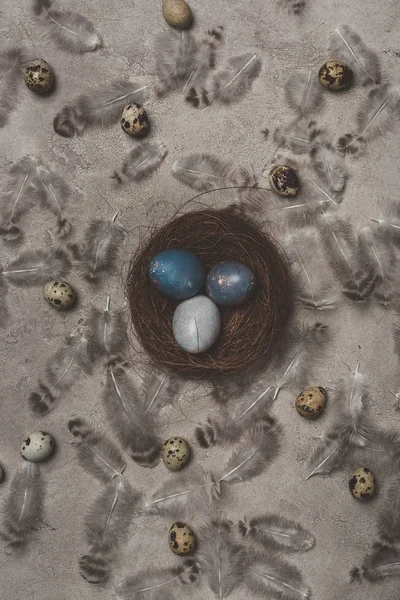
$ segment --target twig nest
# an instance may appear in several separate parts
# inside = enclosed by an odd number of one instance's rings
[[[162,5],[163,15],[167,23],[172,27],[179,29],[185,29],[189,27],[192,23],[192,19],[193,19],[191,10],[188,4],[183,0],[163,0]]]
[[[302,416],[308,418],[315,418],[321,415],[325,408],[326,404],[326,390],[322,387],[317,387],[313,386],[305,389],[296,399],[295,405],[298,413]]]
[[[33,92],[40,94],[48,93],[52,89],[54,82],[54,77],[53,72],[49,64],[44,59],[35,59],[30,62],[26,68],[24,74],[24,80],[28,88]]]
[[[269,172],[269,181],[272,188],[279,195],[287,197],[295,197],[299,191],[300,187],[299,180],[295,171],[290,167],[286,165],[277,165]]]
[[[149,269],[149,276],[153,284],[157,289],[168,297],[180,300],[187,299],[197,294],[204,285],[205,275],[205,270],[199,258],[192,252],[180,249],[170,249],[158,253],[151,259]]]
[[[357,469],[352,477],[349,482],[349,487],[352,494],[355,498],[360,499],[367,499],[372,498],[375,494],[377,489],[375,478],[372,472],[367,467],[363,467]]]
[[[124,131],[131,136],[136,137],[143,137],[148,131],[150,126],[147,114],[144,108],[140,104],[132,103],[125,106],[122,112],[121,119],[121,126]]]
[[[185,351],[192,354],[199,354],[207,351],[213,346],[219,335],[221,327],[221,317],[219,309],[213,301],[206,296],[199,295],[180,303],[176,309],[173,318],[173,333],[176,343]]]
[[[318,78],[321,85],[326,89],[333,91],[337,91],[342,90],[351,86],[353,82],[353,71],[346,65],[338,61],[330,60],[323,64],[319,69]]]
[[[52,438],[48,433],[39,431],[32,433],[22,442],[20,452],[21,456],[26,460],[32,462],[38,462],[47,458],[53,450],[53,446],[54,446]]]
[[[44,297],[49,304],[58,310],[66,310],[72,308],[76,302],[76,294],[74,289],[68,282],[60,280],[54,280],[46,283],[43,289],[43,293]]]
[[[196,541],[195,535],[191,529],[187,524],[178,521],[178,522],[173,523],[169,531],[169,546],[173,553],[182,556],[187,555],[193,552],[195,547]]]
[[[185,439],[178,437],[171,437],[164,444],[162,454],[162,458],[165,465],[170,471],[179,471],[185,466],[190,456],[190,447],[188,443]]]
[[[292,285],[287,261],[280,248],[271,236],[260,229],[258,223],[238,212],[236,207],[231,206],[221,210],[205,209],[188,212],[167,222],[157,230],[150,229],[147,240],[142,241],[131,263],[127,285],[127,292],[133,326],[142,349],[156,366],[187,379],[216,379],[227,375],[227,379],[250,368],[267,368],[270,361],[276,354],[282,337],[286,330],[292,307]],[[219,307],[222,323],[220,335],[209,351],[198,354],[189,354],[177,344],[173,334],[172,321],[178,302],[161,294],[155,288],[148,274],[149,263],[156,254],[167,249],[175,249],[178,239],[180,247],[193,252],[199,259],[207,272],[220,261],[235,260],[248,266],[256,277],[257,285],[254,295],[250,301],[238,307]]]
[[[253,295],[256,285],[256,279],[254,274],[248,266],[236,261],[224,261],[214,266],[209,272],[206,279],[206,291],[208,296],[217,304],[221,306],[238,306],[244,303]]]

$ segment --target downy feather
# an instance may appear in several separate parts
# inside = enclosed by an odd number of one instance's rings
[[[190,559],[184,561],[178,566],[166,568],[153,567],[128,578],[122,583],[116,586],[116,592],[118,600],[175,600],[180,588],[186,586],[193,584],[198,580],[199,571],[195,561]],[[190,595],[190,591],[186,592]]]
[[[96,282],[103,272],[114,266],[115,261],[119,248],[125,237],[126,231],[124,227],[116,223],[118,212],[111,219],[107,221],[99,219],[93,220],[85,231],[83,244],[79,245],[71,245],[70,248],[79,263],[79,269],[83,276],[90,281]]]
[[[4,277],[9,284],[21,287],[40,286],[52,280],[64,277],[69,271],[71,264],[65,252],[61,248],[50,251],[38,250],[24,252],[5,269],[0,271],[0,277]]]
[[[92,369],[92,365],[88,340],[86,337],[78,335],[76,336],[68,336],[63,346],[48,360],[43,380],[39,382],[38,391],[32,392],[29,398],[29,405],[32,411],[38,415],[44,415],[48,413],[52,410],[57,399],[64,393],[68,392],[79,379],[90,373]]]
[[[285,600],[305,600],[311,597],[311,591],[303,582],[303,578],[299,570],[294,566],[264,551],[250,551],[247,556],[246,567],[244,578],[245,585],[255,595],[270,599]]]
[[[16,107],[18,103],[18,94],[21,81],[24,64],[27,60],[25,53],[21,47],[13,46],[7,46],[0,49],[0,128],[5,126],[11,113]]]
[[[349,578],[351,583],[356,580],[360,581],[365,580],[371,583],[375,583],[391,577],[400,577],[400,548],[378,544],[374,544],[372,552],[364,558],[363,564],[359,567],[355,567],[350,571]]]
[[[207,34],[200,42],[196,44],[196,53],[193,67],[184,85],[183,90],[185,94],[185,100],[194,107],[207,106],[209,103],[207,92],[204,88],[206,79],[212,69],[214,69],[216,61],[216,50],[222,39],[222,27],[217,27],[214,29],[210,29]]]
[[[167,480],[154,492],[145,497],[142,502],[141,511],[144,514],[156,514],[173,518],[182,518],[190,514],[206,510],[218,496],[220,492],[218,483],[213,475],[196,468],[196,471],[188,469],[177,477],[173,475]]]
[[[44,38],[54,41],[61,49],[76,53],[91,52],[102,45],[102,39],[92,23],[85,17],[76,12],[68,11],[62,11],[52,8],[52,0],[33,0],[34,5],[33,9],[38,18],[37,21],[42,27]]]
[[[328,143],[321,144],[323,145],[314,146],[310,153],[313,168],[327,186],[330,191],[335,194],[342,192],[346,184],[347,172],[345,164],[344,157],[336,153],[334,148]]]
[[[376,277],[375,285],[372,296],[378,303],[384,306],[388,306],[396,296],[395,284],[394,280],[397,267],[397,260],[394,248],[379,237],[369,225],[361,229],[358,234],[358,243],[359,249],[363,262],[369,266],[375,273]]]
[[[187,31],[178,31],[170,29],[156,36],[155,43],[155,72],[158,80],[156,86],[156,92],[158,96],[162,96],[169,91],[184,88],[185,84],[193,70],[195,66],[195,58],[196,46],[195,41],[191,33]]]
[[[350,429],[350,439],[351,443],[357,446],[364,447],[367,441],[365,428],[363,427],[365,419],[365,401],[367,394],[364,377],[359,371],[359,365],[357,365],[356,370],[341,378],[338,383],[335,389],[334,401],[332,403],[335,416],[335,425]]]
[[[295,301],[308,309],[321,310],[335,309],[337,302],[337,292],[328,271],[326,262],[321,258],[322,252],[321,242],[317,231],[313,228],[306,228],[299,231],[289,231],[283,240],[283,245],[285,252],[291,263],[295,289]]]
[[[310,153],[316,147],[318,147],[327,140],[328,136],[326,130],[322,128],[314,121],[308,121],[296,118],[275,128],[273,136],[274,142],[279,146],[300,154]]]
[[[284,229],[288,226],[292,228],[301,228],[315,225],[320,217],[327,211],[332,208],[336,208],[331,201],[327,199],[321,200],[309,200],[301,196],[295,201],[283,201],[279,199],[270,200],[269,205],[273,207],[264,212],[269,221],[275,222],[278,227]]]
[[[344,460],[350,441],[350,430],[336,425],[333,426],[324,433],[318,446],[311,456],[308,462],[309,473],[305,480],[309,480],[312,476],[320,474],[324,475],[330,473],[341,466]]]
[[[278,6],[290,14],[297,16],[302,15],[308,4],[307,0],[276,0]]]
[[[142,387],[143,391],[143,407],[145,414],[158,415],[160,411],[164,406],[172,404],[176,399],[179,388],[179,384],[178,380],[172,379],[166,374],[151,373],[145,376]]]
[[[377,56],[373,51],[366,47],[358,34],[347,25],[339,25],[333,32],[330,39],[329,50],[330,55],[350,67],[364,85],[379,84],[381,78],[379,60]]]
[[[305,117],[318,110],[322,104],[323,98],[322,88],[318,81],[317,74],[313,70],[296,72],[290,76],[284,87],[285,98],[291,109],[295,112],[298,117]]]
[[[0,537],[6,544],[5,548],[7,553],[14,553],[24,550],[32,533],[37,527],[43,513],[44,485],[40,475],[39,465],[27,461],[22,463],[19,469],[12,479],[10,486],[9,494],[4,500],[1,511]]]
[[[106,437],[101,433],[90,427],[84,419],[80,418],[75,418],[68,421],[68,428],[70,432],[75,438],[74,445],[77,449],[79,463],[84,469],[98,479],[106,483],[112,479],[122,475],[126,467],[125,461],[119,449]]]
[[[2,194],[0,199],[1,213],[0,233],[6,241],[14,241],[20,238],[22,232],[17,223],[21,216],[32,206],[35,195],[35,189],[34,184],[37,173],[39,162],[36,157],[28,155],[22,158],[11,166],[9,173],[10,179],[5,190]]]
[[[69,235],[72,229],[72,225],[65,216],[63,212],[69,200],[71,193],[70,189],[65,180],[56,173],[43,165],[39,165],[37,169],[37,177],[35,181],[35,195],[37,200],[41,203],[43,207],[47,209],[56,216],[56,234],[61,237],[65,237]]]
[[[357,113],[356,122],[356,133],[352,134],[346,134],[338,139],[338,149],[353,154],[358,154],[363,148],[367,144],[373,141],[374,139],[394,130],[396,122],[400,116],[400,86],[396,86],[389,84],[382,84],[376,86],[370,91],[366,100]]]
[[[112,178],[121,184],[133,181],[138,181],[151,175],[161,163],[167,154],[167,149],[163,144],[159,143],[143,142],[131,151],[125,158],[121,167],[113,172]]]
[[[89,331],[92,332],[91,339],[91,347],[95,357],[102,360],[109,361],[114,357],[123,355],[127,349],[128,341],[126,330],[126,325],[124,320],[122,311],[112,311],[110,307],[111,298],[108,296],[106,302],[106,306],[103,311],[93,307],[91,311]]]
[[[211,102],[215,99],[225,104],[229,104],[241,100],[251,89],[254,81],[260,73],[262,65],[261,60],[257,54],[247,53],[229,59],[225,65],[218,69],[213,77],[208,95],[208,101]]]
[[[392,545],[400,543],[400,487],[397,476],[393,480],[388,488],[387,488],[382,507],[381,507],[378,518],[378,528],[379,534],[383,542]]]
[[[374,270],[361,259],[358,243],[351,224],[346,220],[325,214],[319,219],[319,227],[322,241],[325,248],[328,260],[333,271],[341,285],[343,294],[351,300],[360,302],[368,299],[373,292],[376,282],[376,276]]]
[[[270,464],[278,455],[281,449],[280,438],[282,433],[282,429],[280,425],[275,423],[260,422],[250,430],[240,443],[240,448],[234,451],[231,456],[221,474],[218,478],[220,483],[223,482],[230,484],[249,480],[263,473]]]
[[[122,79],[106,84],[92,88],[88,93],[82,94],[61,109],[56,115],[53,122],[53,126],[56,133],[63,137],[81,136],[87,127],[106,126],[117,122],[125,105],[133,102],[143,104],[148,86]]]
[[[85,533],[89,547],[87,553],[79,558],[79,570],[82,577],[91,583],[100,583],[107,579],[111,570],[111,564],[116,555],[121,544],[125,542],[128,536],[128,529],[133,516],[135,505],[139,496],[134,492],[127,480],[120,476],[115,478],[105,486],[103,490],[90,509],[85,518]]]
[[[111,363],[107,369],[105,389],[103,395],[103,403],[109,423],[122,446],[127,450],[134,461],[145,467],[154,467],[159,461],[161,456],[162,442],[156,434],[153,416],[149,413],[145,413],[139,391],[135,387],[125,371],[124,364],[115,365]]]
[[[174,162],[172,172],[174,177],[186,185],[194,189],[202,191],[206,191],[210,189],[231,186],[247,186],[252,184],[252,178],[246,170],[240,167],[235,167],[230,161],[208,154],[203,153],[199,154],[195,153],[179,159]]]
[[[315,365],[316,361],[320,358],[327,343],[329,331],[327,327],[319,322],[295,331],[288,343],[286,350],[283,348],[282,355],[278,359],[274,369],[276,381],[274,386],[275,390],[273,400],[277,398],[281,389],[285,387],[293,387],[297,389],[304,389],[308,382],[311,374],[310,367]]]
[[[396,246],[400,245],[400,202],[396,200],[385,201],[384,215],[378,218],[373,217],[371,220],[374,224],[374,228],[376,233],[383,241],[395,244]]]
[[[198,558],[201,572],[205,577],[209,587],[218,599],[222,599],[227,597],[241,585],[246,555],[246,551],[244,547],[236,542],[232,534],[232,524],[222,517],[218,517],[200,528],[198,532],[199,546]]]
[[[268,549],[289,552],[307,551],[313,548],[315,544],[315,537],[300,525],[291,519],[275,514],[268,513],[250,518],[245,517],[243,521],[239,521],[239,530],[242,535],[251,539],[259,543]]]

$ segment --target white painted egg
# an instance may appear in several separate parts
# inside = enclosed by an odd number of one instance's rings
[[[20,453],[23,458],[31,462],[38,462],[48,457],[52,452],[54,444],[52,438],[48,433],[37,431],[29,435],[22,443]]]
[[[173,331],[174,337],[178,345],[184,350],[192,354],[198,354],[207,351],[215,342],[219,335],[221,327],[221,317],[219,309],[215,303],[206,296],[202,295],[198,295],[180,303],[176,309],[173,318]]]

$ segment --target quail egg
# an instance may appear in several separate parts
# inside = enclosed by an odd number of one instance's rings
[[[314,418],[319,416],[323,411],[326,405],[326,390],[322,387],[309,387],[302,392],[296,399],[296,403],[295,404],[297,412],[302,416],[309,418]]]
[[[282,196],[296,196],[300,187],[299,180],[295,171],[290,167],[286,165],[277,165],[269,172],[269,180],[272,187],[275,192]]]
[[[178,437],[171,437],[164,444],[162,454],[163,461],[168,470],[175,471],[181,470],[188,460],[190,455],[190,447],[188,443],[185,439]]]
[[[166,21],[170,26],[179,29],[186,29],[191,25],[192,21],[192,13],[190,8],[188,4],[183,0],[163,0],[162,5],[163,14]]]
[[[49,456],[53,450],[54,443],[51,436],[47,433],[38,431],[31,434],[22,442],[20,452],[23,459],[32,462],[38,462],[43,460]]]
[[[43,292],[44,296],[48,303],[58,310],[66,310],[72,307],[76,301],[76,293],[70,284],[61,280],[48,282],[44,287]]]
[[[186,524],[180,521],[173,523],[169,531],[169,545],[172,552],[178,555],[183,556],[192,553],[195,547],[196,539],[193,532],[190,527]]]
[[[330,60],[323,64],[319,70],[318,77],[320,84],[326,89],[333,91],[341,90],[347,88],[353,84],[353,71],[346,65],[338,61]]]
[[[357,469],[354,474],[352,478],[349,482],[349,487],[352,494],[355,498],[360,499],[368,499],[374,496],[376,492],[376,483],[375,478],[372,472],[367,468],[363,467]]]
[[[53,72],[49,64],[44,59],[36,59],[31,61],[25,69],[24,78],[27,87],[32,91],[39,94],[43,94],[49,92],[53,86],[54,80]]]
[[[149,128],[149,120],[145,109],[140,105],[132,102],[124,107],[121,117],[121,125],[123,130],[131,136],[137,137],[145,135]]]

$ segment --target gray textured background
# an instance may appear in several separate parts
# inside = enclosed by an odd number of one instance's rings
[[[91,305],[102,307],[109,292],[115,307],[123,306],[126,265],[144,227],[169,215],[193,194],[170,176],[173,160],[187,153],[203,151],[233,158],[234,162],[253,167],[258,176],[269,162],[273,147],[272,139],[265,141],[259,130],[282,121],[289,112],[283,100],[282,85],[292,71],[324,62],[329,33],[339,22],[353,25],[366,43],[378,52],[385,76],[400,80],[400,12],[397,0],[352,0],[311,0],[308,12],[300,19],[283,15],[272,1],[205,0],[191,3],[196,17],[195,31],[202,32],[214,25],[224,25],[226,35],[221,54],[224,58],[247,50],[260,52],[264,67],[249,96],[233,107],[212,106],[208,111],[194,112],[177,92],[160,101],[153,97],[145,104],[152,123],[151,138],[161,140],[170,152],[159,170],[150,180],[116,189],[107,176],[135,143],[117,126],[87,131],[80,139],[62,139],[53,132],[52,121],[57,109],[88,84],[101,84],[119,75],[151,82],[154,69],[153,42],[155,34],[165,29],[160,1],[73,0],[63,3],[89,17],[104,35],[104,49],[77,57],[41,42],[27,2],[0,0],[0,41],[24,40],[37,56],[49,60],[58,78],[57,92],[45,99],[22,90],[20,104],[0,134],[0,177],[4,188],[6,167],[1,166],[28,153],[37,154],[58,169],[76,191],[69,210],[78,238],[92,216],[111,217],[116,209],[121,209],[121,221],[130,230],[115,273],[105,277],[102,286],[94,291],[75,274],[68,278],[80,293],[78,309],[64,315],[48,309],[38,289],[10,289],[11,320],[1,335],[0,355],[1,383],[0,461],[6,468],[8,480],[19,465],[19,442],[34,429],[47,429],[55,438],[58,449],[52,460],[42,467],[47,486],[44,521],[25,558],[11,559],[0,553],[0,597],[5,600],[84,600],[113,598],[113,584],[148,563],[177,563],[165,544],[169,521],[153,518],[132,523],[129,540],[114,571],[113,579],[100,588],[86,583],[77,572],[77,557],[85,548],[81,522],[100,485],[78,467],[66,424],[69,417],[78,414],[107,429],[99,401],[104,377],[99,368],[90,379],[79,383],[49,416],[38,420],[29,413],[26,400],[48,358],[53,354],[66,334],[83,330]],[[300,567],[317,600],[399,599],[398,584],[394,581],[375,586],[345,583],[349,568],[360,561],[375,537],[375,517],[382,495],[372,504],[362,505],[351,498],[347,484],[350,474],[347,470],[305,482],[305,462],[330,418],[330,410],[317,422],[308,422],[295,414],[293,394],[282,392],[273,411],[285,428],[285,450],[266,474],[244,485],[231,486],[222,505],[230,518],[271,509],[298,520],[316,535],[316,549],[291,559]],[[392,315],[379,307],[362,309],[343,301],[337,311],[319,317],[332,328],[332,342],[313,378],[315,384],[330,386],[358,362],[368,378],[371,392],[371,415],[382,425],[398,425],[400,417],[394,412],[388,389],[394,389],[397,365],[393,355],[391,335]],[[398,165],[398,137],[389,136],[369,149],[364,157],[350,164],[350,178],[340,212],[357,225],[378,214],[379,201],[397,197],[400,180]],[[194,443],[194,427],[205,418],[211,401],[200,388],[163,413],[163,435],[183,435]],[[321,119],[339,133],[347,130],[364,92],[356,89],[343,96],[329,95]],[[52,221],[48,214],[36,208],[25,217],[25,249],[52,245]],[[126,476],[141,489],[151,489],[167,475],[162,464],[150,472],[131,464]],[[208,452],[194,446],[195,464],[213,467],[228,453],[227,449]],[[16,250],[1,243],[1,262],[14,258]],[[212,598],[212,593],[205,590],[184,597]],[[7,483],[0,486],[0,501],[7,492]],[[298,313],[310,323],[314,315]],[[199,513],[191,520],[195,525],[201,521]],[[231,598],[248,597],[243,591]]]

